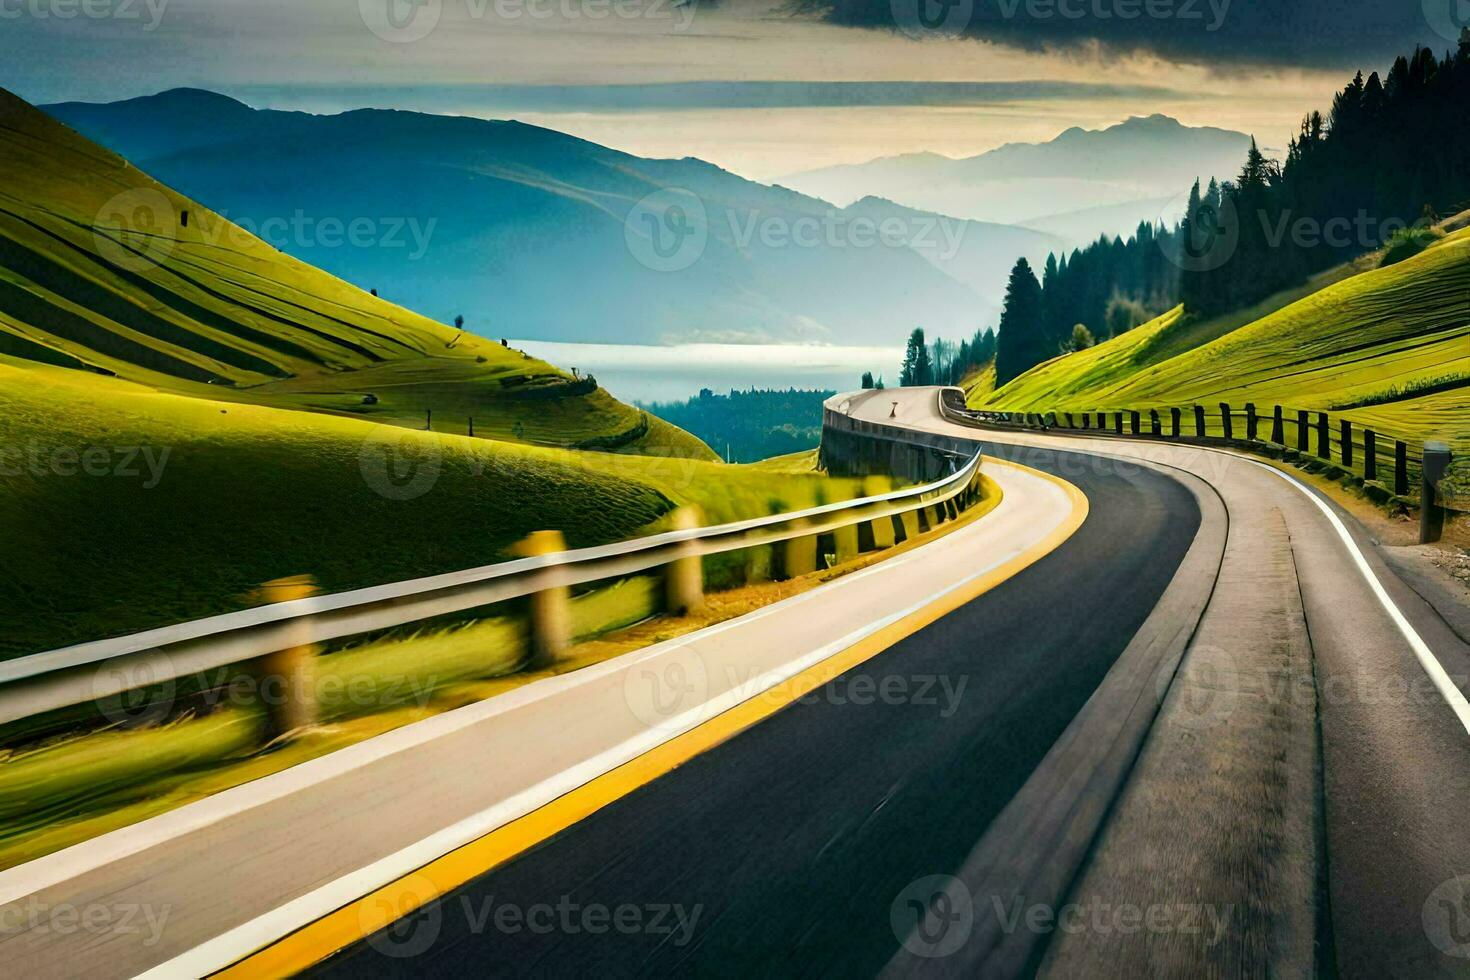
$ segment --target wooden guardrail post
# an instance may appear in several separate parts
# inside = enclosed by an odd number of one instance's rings
[[[1204,406],[1196,404],[1194,407],[1195,425],[1195,433],[1197,438],[1203,439],[1207,435],[1206,418],[1206,414]]]
[[[1139,435],[1141,431],[1140,426],[1140,413],[1136,410],[1130,410],[1129,415],[1130,428],[1133,435]]]
[[[1115,434],[1122,435],[1124,431],[1123,413],[1120,411],[1114,413],[1114,422]]]
[[[1284,431],[1284,424],[1283,409],[1281,405],[1276,405],[1273,409],[1271,442],[1276,445],[1281,446],[1285,446]]]
[[[705,607],[703,561],[696,542],[691,540],[680,544],[679,555],[665,567],[666,604],[668,611],[676,615],[693,615],[702,612]],[[675,510],[671,516],[671,529],[676,531],[693,530],[703,525],[702,513],[697,507],[685,506]]]
[[[1157,409],[1150,409],[1150,422],[1151,432],[1154,437],[1162,437],[1162,424],[1160,415]]]
[[[1176,439],[1180,437],[1181,433],[1181,422],[1182,414],[1181,409],[1177,407],[1170,408],[1171,416],[1171,436]]]
[[[1425,442],[1423,451],[1422,476],[1421,480],[1420,543],[1427,544],[1439,541],[1442,536],[1445,513],[1439,493],[1439,485],[1449,468],[1452,458],[1450,447],[1445,442]]]
[[[818,535],[804,535],[789,539],[782,543],[783,555],[783,578],[790,579],[812,573],[817,568]]]
[[[1304,410],[1298,410],[1297,415],[1297,448],[1299,452],[1304,453],[1308,452],[1310,443],[1309,438],[1309,429],[1308,412]]]
[[[1221,403],[1220,406],[1222,419],[1223,433],[1223,438],[1227,441],[1233,440],[1233,424],[1231,408],[1227,403]]]
[[[1364,429],[1364,474],[1365,480],[1374,481],[1378,480],[1377,463],[1377,436],[1375,431],[1371,429]]]
[[[1076,428],[1073,412],[1065,412],[1066,422],[1066,427],[1070,429]]]
[[[1091,413],[1082,413],[1082,430],[1089,430],[1091,427]]]
[[[1331,462],[1330,437],[1328,425],[1328,415],[1324,412],[1318,412],[1316,423],[1318,438],[1318,449],[1317,456],[1327,462]]]
[[[564,584],[561,570],[553,565],[539,570],[536,576],[538,587],[529,597],[528,635],[533,664],[542,667],[551,666],[564,657],[571,644],[572,623],[569,588]],[[523,557],[541,557],[566,551],[566,542],[561,531],[537,531],[528,536],[515,550]]]
[[[1344,467],[1351,468],[1354,462],[1353,429],[1351,421],[1347,419],[1340,419],[1340,457]]]
[[[1395,441],[1395,494],[1402,497],[1408,495],[1407,445],[1401,441]]]
[[[316,724],[318,718],[315,684],[316,657],[321,645],[305,642],[298,642],[259,659],[256,664],[255,675],[260,685],[260,697],[267,710],[270,737],[280,737]],[[266,582],[258,592],[266,604],[297,600],[316,595],[319,591],[312,576],[296,576]],[[308,619],[302,618],[289,623],[288,631],[298,634],[308,626]]]
[[[1259,421],[1255,404],[1249,401],[1245,406],[1247,429],[1247,440],[1253,442],[1258,441]]]

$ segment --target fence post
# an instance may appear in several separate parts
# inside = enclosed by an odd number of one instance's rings
[[[1369,429],[1364,430],[1364,472],[1365,480],[1376,481],[1378,477],[1377,468],[1377,458],[1376,431]]]
[[[1285,442],[1284,437],[1284,422],[1282,406],[1276,405],[1273,409],[1271,442],[1274,444],[1284,446]]]
[[[1076,427],[1073,413],[1067,412],[1065,415],[1067,422],[1066,427],[1069,429],[1075,429]]]
[[[270,737],[278,737],[314,725],[318,718],[315,685],[316,656],[321,647],[316,644],[297,642],[281,650],[260,658],[256,663],[256,676],[261,681],[260,694],[267,711]],[[277,603],[306,598],[317,594],[318,588],[310,575],[278,579],[265,583],[259,591],[264,603]],[[300,632],[308,623],[302,618],[291,629],[292,633]]]
[[[1194,409],[1196,437],[1201,439],[1205,437],[1207,432],[1206,425],[1205,408],[1201,405],[1195,404]]]
[[[1090,413],[1082,413],[1082,429],[1086,430],[1090,429]]]
[[[1452,455],[1448,444],[1441,442],[1425,442],[1423,453],[1421,496],[1421,514],[1420,543],[1427,544],[1439,541],[1442,536],[1445,514],[1438,492],[1439,485],[1450,466]]]
[[[1151,432],[1154,437],[1162,437],[1162,424],[1160,415],[1157,409],[1150,409],[1150,420]]]
[[[1408,492],[1407,461],[1407,445],[1401,441],[1395,441],[1395,495],[1400,496],[1407,496]]]
[[[1122,435],[1124,430],[1123,427],[1123,416],[1122,412],[1115,412],[1115,416],[1114,420],[1115,426],[1115,434]]]
[[[1222,417],[1223,433],[1223,437],[1227,442],[1233,439],[1233,423],[1230,406],[1226,403],[1220,403]]]
[[[1352,422],[1343,418],[1340,422],[1340,450],[1341,460],[1344,467],[1351,468],[1354,462],[1354,451],[1352,435]]]
[[[1298,410],[1297,415],[1297,448],[1299,452],[1306,453],[1309,449],[1309,430],[1308,413],[1304,410]]]
[[[791,579],[814,572],[817,566],[817,557],[818,539],[816,535],[808,535],[789,539],[783,543],[783,571],[785,579]],[[909,529],[907,513],[904,517],[905,528],[910,538],[914,536],[914,531]]]
[[[1246,403],[1245,408],[1247,420],[1247,439],[1253,442],[1258,441],[1259,420],[1257,413],[1255,403]]]
[[[1130,410],[1129,417],[1132,435],[1139,435],[1141,430],[1140,425],[1140,413],[1136,410]]]
[[[1181,410],[1177,407],[1170,408],[1171,416],[1171,434],[1173,438],[1179,438],[1181,434]]]
[[[533,663],[542,667],[553,665],[564,656],[571,643],[570,589],[564,584],[562,569],[548,565],[537,574],[537,590],[529,596],[529,636]],[[565,539],[561,531],[539,531],[531,534],[518,546],[517,551],[522,557],[541,557],[566,551]]]
[[[1330,438],[1327,413],[1319,412],[1317,417],[1318,443],[1318,457],[1327,462],[1331,462]]]
[[[681,542],[678,548],[678,556],[665,567],[666,605],[669,612],[676,615],[689,615],[701,613],[705,609],[704,591],[703,564],[696,541]],[[676,531],[693,530],[702,525],[702,513],[697,507],[685,506],[675,510],[671,516],[671,529]]]

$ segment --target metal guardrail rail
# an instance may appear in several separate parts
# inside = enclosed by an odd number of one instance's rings
[[[561,588],[617,578],[689,559],[818,536],[847,527],[941,506],[971,493],[983,459],[976,451],[955,472],[933,482],[880,495],[722,525],[671,531],[629,541],[518,559],[462,571],[328,595],[291,600],[120,637],[33,654],[0,663],[0,725],[203,672],[255,661],[280,651],[396,627]]]

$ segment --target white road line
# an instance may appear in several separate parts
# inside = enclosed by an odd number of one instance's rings
[[[993,554],[983,566],[914,603],[860,627],[822,647],[689,710],[675,724],[663,726],[607,750],[429,836],[237,926],[138,975],[139,980],[176,980],[205,976],[228,967],[289,934],[421,868],[696,727],[719,714],[761,694],[981,578],[1030,549],[1072,514],[1072,503],[1066,492],[1050,480],[1038,478],[1002,460],[986,460],[1032,483],[1036,498],[1050,497],[1062,510],[1062,519],[1040,531],[1029,543]],[[918,548],[741,618],[675,639],[667,646],[686,645],[810,599],[832,593],[830,589],[930,557],[925,548]],[[954,545],[954,539],[944,536],[928,545]]]
[[[1431,649],[1413,627],[1388,594],[1344,524],[1325,501],[1299,480],[1273,467],[1252,459],[1246,460],[1277,476],[1302,493],[1325,515],[1350,553],[1358,569],[1391,619],[1410,645],[1424,670],[1458,718],[1465,730],[1470,734],[1470,702],[1450,677]]]

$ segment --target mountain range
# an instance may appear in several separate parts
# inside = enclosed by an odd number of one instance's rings
[[[1069,129],[1047,143],[1011,143],[975,157],[956,159],[933,153],[919,153],[880,158],[866,163],[825,168],[785,176],[775,183],[843,205],[874,194],[907,206],[974,220],[1026,226],[1060,235],[1076,246],[1102,235],[1129,234],[1141,220],[1174,219],[1193,180],[1232,177],[1243,163],[1251,138],[1245,134],[1211,127],[1188,127],[1165,115],[1132,118],[1103,130]],[[1181,203],[1176,210],[1170,204],[1177,197]]]
[[[109,105],[73,103],[44,107],[51,115],[296,257],[444,323],[462,314],[469,329],[488,336],[576,342],[661,343],[690,341],[886,343],[916,325],[953,337],[993,322],[1009,265],[1022,253],[1044,255],[1056,240],[1033,231],[963,221],[940,228],[936,217],[870,201],[851,212],[806,195],[753,182],[696,159],[649,160],[547,129],[515,122],[371,109],[328,115],[255,109],[228,97],[198,90],[178,90]],[[959,228],[963,241],[947,245],[942,233]]]

